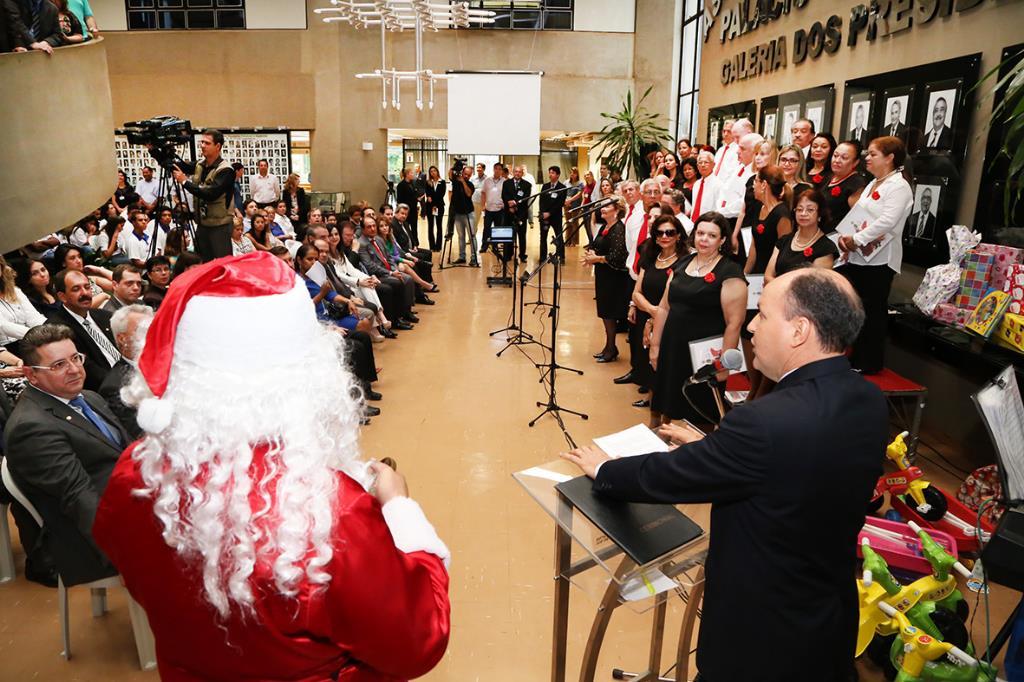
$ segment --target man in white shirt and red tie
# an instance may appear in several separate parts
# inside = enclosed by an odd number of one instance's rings
[[[721,145],[714,155],[714,168],[718,169],[727,153],[730,148],[735,149],[733,132],[734,120],[728,119],[723,122],[722,127],[722,141]]]
[[[739,155],[740,165],[726,177],[719,177],[719,191],[717,199],[716,210],[729,220],[733,227],[732,233],[733,251],[738,258],[745,259],[746,254],[739,237],[739,227],[736,222],[745,200],[748,181],[754,172],[753,161],[756,148],[764,141],[763,137],[756,133],[750,133],[739,139]]]
[[[715,175],[720,178],[727,177],[739,168],[740,164],[738,152],[739,142],[744,136],[753,132],[753,124],[748,118],[740,118],[735,121],[732,126],[732,141],[728,146],[723,148],[725,152],[720,156],[716,156],[715,171]]]
[[[715,210],[718,191],[718,179],[714,174],[714,156],[707,150],[697,153],[697,166],[700,176],[692,188],[693,201],[690,214],[691,219],[695,222],[701,214],[710,210]]]

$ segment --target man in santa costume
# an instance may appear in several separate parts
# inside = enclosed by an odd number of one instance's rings
[[[134,379],[122,390],[125,401],[136,406],[144,437],[123,453],[101,501],[92,533],[118,569],[130,593],[144,607],[154,634],[161,680],[167,681],[229,680],[362,682],[404,680],[426,674],[443,656],[449,638],[448,550],[409,493],[403,478],[387,466],[358,459],[357,438],[360,412],[354,378],[345,367],[341,336],[319,325],[307,290],[287,264],[265,252],[212,261],[176,278],[149,329]]]

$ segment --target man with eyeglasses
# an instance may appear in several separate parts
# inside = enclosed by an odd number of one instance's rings
[[[87,379],[86,358],[75,346],[76,335],[67,325],[45,324],[29,329],[22,341],[22,350],[28,384],[5,427],[6,454],[11,475],[17,485],[41,515],[46,532],[25,547],[29,557],[37,547],[46,547],[64,584],[69,586],[116,575],[116,570],[93,542],[91,531],[97,507],[111,473],[123,449],[129,442],[128,436],[101,396],[84,388]]]
[[[85,387],[96,392],[110,369],[122,358],[116,346],[110,326],[111,313],[101,309],[92,309],[92,292],[90,280],[82,273],[72,270],[63,270],[53,277],[58,299],[63,306],[47,316],[50,323],[67,326],[73,332],[75,344],[85,357]]]

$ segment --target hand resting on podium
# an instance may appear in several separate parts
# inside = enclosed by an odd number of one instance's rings
[[[602,463],[613,459],[597,445],[576,448],[570,451],[559,453],[559,457],[576,465],[584,474],[593,479]],[[705,434],[688,424],[679,425],[675,424],[664,424],[657,431],[658,435],[674,446],[694,442],[703,438]]]

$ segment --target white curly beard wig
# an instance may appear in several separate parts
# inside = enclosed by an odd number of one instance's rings
[[[252,576],[257,562],[270,565],[277,590],[292,597],[304,581],[325,587],[332,577],[324,569],[330,560],[337,470],[343,471],[366,486],[367,468],[358,458],[357,436],[360,414],[356,384],[346,365],[342,336],[316,322],[304,285],[282,296],[305,301],[296,320],[266,314],[258,299],[206,299],[218,305],[241,305],[241,311],[224,314],[224,308],[214,310],[216,347],[199,347],[186,331],[196,298],[182,317],[167,387],[159,402],[168,407],[159,426],[149,426],[140,408],[140,423],[147,432],[133,453],[146,486],[135,493],[152,497],[165,542],[187,561],[201,562],[205,596],[223,618],[236,606],[249,613],[253,604]],[[155,397],[138,371],[121,393],[126,404],[151,408]],[[253,480],[253,448],[267,446],[262,476]],[[295,341],[300,348],[266,342],[280,330],[279,341]],[[203,343],[210,344],[210,329],[203,331]]]

